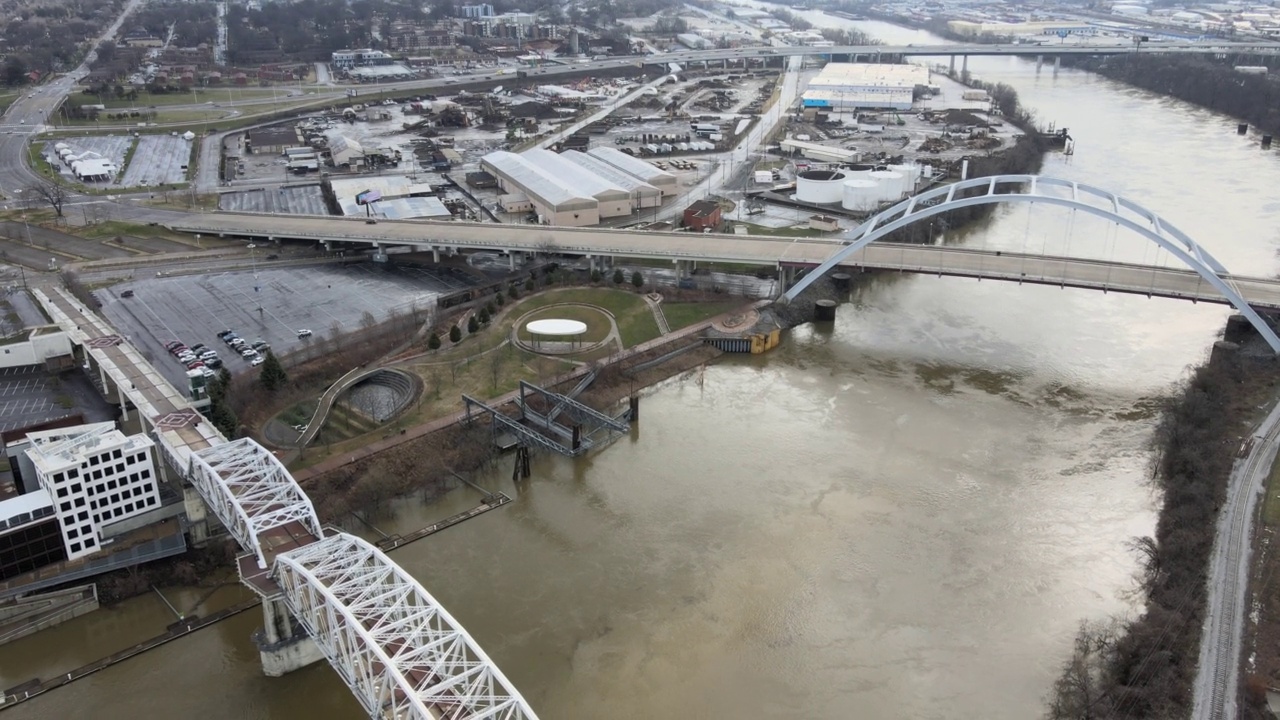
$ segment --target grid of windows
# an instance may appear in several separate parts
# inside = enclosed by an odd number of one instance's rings
[[[51,517],[48,521],[27,525],[17,530],[0,535],[0,579],[7,579],[66,558],[66,551],[58,521]]]

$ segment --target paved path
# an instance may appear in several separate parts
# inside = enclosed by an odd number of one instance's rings
[[[1226,502],[1219,514],[1207,582],[1207,614],[1201,636],[1197,676],[1194,685],[1193,720],[1234,720],[1238,713],[1237,703],[1244,617],[1247,609],[1253,523],[1257,501],[1265,486],[1280,445],[1280,402],[1251,436],[1248,455],[1234,466],[1228,485]]]

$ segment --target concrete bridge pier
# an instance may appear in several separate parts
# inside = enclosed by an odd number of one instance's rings
[[[594,273],[597,269],[595,256],[591,255],[586,255],[587,259],[589,263],[589,271]]]
[[[440,252],[439,247],[435,246],[431,246],[431,250],[433,259],[433,262],[438,264],[440,261]]]
[[[328,240],[321,241],[325,252],[332,252],[332,242]]]
[[[969,56],[965,54],[962,58],[962,73],[968,73],[968,68],[967,68]]]
[[[282,598],[277,597],[263,600],[264,627],[253,637],[259,649],[264,674],[271,677],[279,677],[325,659],[318,646],[300,625],[294,621]]]
[[[1061,55],[1055,57],[1054,66],[1054,75],[1057,75],[1061,67]]]
[[[1036,70],[1038,74],[1042,68],[1044,59],[1043,55],[1037,55],[1036,60]]]
[[[950,55],[949,71],[949,75],[954,76],[956,71],[955,67],[956,63],[955,64],[956,59],[955,55]]]
[[[508,251],[509,266],[509,270],[515,271],[519,265],[520,255],[519,251]]]

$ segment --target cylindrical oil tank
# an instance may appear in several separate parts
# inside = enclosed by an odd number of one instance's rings
[[[934,173],[934,169],[932,165],[922,165],[922,177],[926,179],[931,179]]]
[[[874,171],[870,177],[879,184],[881,201],[897,201],[907,192],[906,177],[901,173],[890,170]]]
[[[856,165],[847,166],[842,170],[848,180],[857,179],[866,180],[870,174],[875,170],[875,166],[864,164],[854,164]]]
[[[902,173],[904,176],[906,191],[909,195],[914,193],[920,178],[920,166],[915,164],[901,164],[899,165],[890,165],[889,170]]]
[[[846,177],[843,172],[830,170],[811,170],[797,174],[796,197],[799,201],[817,204],[833,204],[840,203],[843,198],[843,187]]]
[[[879,183],[874,180],[857,178],[844,181],[843,192],[842,208],[857,212],[868,212],[876,208],[881,201],[882,193]]]

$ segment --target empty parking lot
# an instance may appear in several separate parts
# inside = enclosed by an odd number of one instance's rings
[[[186,179],[186,167],[190,159],[192,142],[179,136],[161,135],[144,135],[139,138],[137,146],[124,173],[119,182],[121,186],[138,187],[142,186],[155,187],[162,185],[183,183]]]

